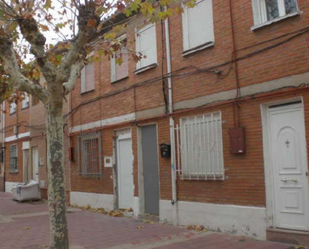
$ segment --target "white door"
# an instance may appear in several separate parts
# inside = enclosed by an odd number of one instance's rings
[[[29,173],[28,175],[29,169],[29,149],[24,149],[23,152],[23,181],[26,182],[29,180]]]
[[[134,195],[133,178],[133,161],[132,146],[131,133],[129,134],[123,134],[118,136],[117,143],[117,155],[118,177],[118,188],[119,208],[124,208],[126,209],[133,208],[133,199]]]
[[[294,104],[269,107],[269,126],[272,169],[273,174],[274,198],[274,218],[275,226],[279,228],[302,230],[309,230],[308,203],[308,184],[307,171],[308,173],[305,130],[302,103],[294,103]]]
[[[39,158],[38,149],[37,147],[33,147],[32,150],[32,160],[33,176],[33,180],[37,182],[39,182],[39,168],[38,170]]]

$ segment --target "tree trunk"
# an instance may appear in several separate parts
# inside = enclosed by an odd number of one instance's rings
[[[51,242],[50,249],[68,249],[69,245],[68,232],[66,214],[66,199],[64,173],[64,151],[63,128],[62,103],[62,99],[58,99],[57,104],[51,97],[52,101],[46,105],[46,118],[47,140],[47,153],[48,157],[47,161],[48,171],[48,200],[49,208],[50,230]],[[57,96],[57,98],[61,98],[61,96]]]

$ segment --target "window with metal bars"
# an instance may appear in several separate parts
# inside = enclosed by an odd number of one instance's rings
[[[219,112],[184,118],[180,118],[180,126],[176,126],[177,171],[182,179],[197,180],[224,180],[223,146],[222,139],[222,128],[221,113]]]
[[[84,176],[102,176],[102,166],[101,143],[101,133],[93,132],[82,135],[83,136],[79,136],[78,149],[78,151],[79,173]]]
[[[18,167],[17,160],[18,159],[17,154],[17,145],[11,145],[10,148],[10,172],[16,172],[18,171]]]

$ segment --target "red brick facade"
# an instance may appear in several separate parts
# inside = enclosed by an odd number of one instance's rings
[[[157,124],[157,144],[170,143],[170,129],[169,118],[173,116],[176,126],[181,118],[219,111],[222,116],[223,153],[225,176],[225,181],[185,180],[177,179],[177,201],[200,203],[235,205],[247,207],[266,208],[265,169],[263,147],[263,132],[261,106],[266,103],[291,99],[296,97],[302,100],[305,115],[307,147],[309,130],[309,94],[308,90],[309,46],[309,6],[305,0],[298,0],[299,14],[279,21],[252,31],[254,25],[251,1],[232,1],[234,33],[232,27],[229,1],[213,1],[213,12],[215,45],[183,57],[182,15],[174,15],[169,20],[171,63],[172,96],[174,112],[169,114],[166,112],[168,105],[166,46],[165,22],[156,22],[157,66],[140,73],[135,74],[136,62],[129,56],[129,77],[111,84],[110,61],[105,57],[94,64],[95,78],[95,86],[94,90],[81,94],[80,79],[70,95],[68,121],[67,142],[74,152],[72,161],[67,163],[68,189],[72,192],[94,193],[117,196],[113,168],[106,168],[102,162],[102,177],[85,177],[80,174],[78,159],[78,136],[93,129],[101,133],[102,161],[105,156],[115,156],[114,147],[116,132],[122,129],[131,128],[132,138],[134,197],[140,197],[139,164],[139,127],[148,124]],[[160,201],[171,201],[172,195],[171,160],[159,156]],[[234,155],[230,153],[229,129],[239,125],[246,128],[246,155]],[[144,25],[144,18],[136,18],[129,22],[126,30],[128,47],[135,51],[135,28]],[[38,146],[42,154],[46,153],[43,138],[32,137],[30,146]],[[46,179],[46,167],[40,167],[40,179]],[[14,124],[13,117],[7,114],[8,126]],[[20,181],[20,176],[10,175],[11,181]],[[27,114],[27,110],[20,110],[20,120]],[[241,94],[236,102],[236,90],[238,86]],[[128,120],[124,118],[131,115],[136,118]],[[31,116],[33,126],[37,116]],[[21,128],[21,132],[27,132],[26,128]],[[235,54],[237,62],[232,61]],[[12,135],[9,131],[7,136]]]

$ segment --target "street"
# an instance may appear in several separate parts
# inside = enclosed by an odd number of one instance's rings
[[[103,248],[114,249],[149,249],[153,248],[162,249],[177,249],[181,248],[196,249],[205,248],[210,249],[221,248],[242,249],[246,248],[255,249],[290,249],[295,248],[290,245],[263,241],[259,241],[248,238],[210,232],[200,232],[194,231],[181,227],[176,227],[169,225],[141,220],[134,218],[114,217],[104,214],[73,208],[68,208],[68,218],[70,242],[70,248],[75,249],[99,249]],[[49,248],[49,236],[48,209],[46,203],[42,202],[19,203],[12,201],[12,195],[0,192],[0,249],[36,249]]]

